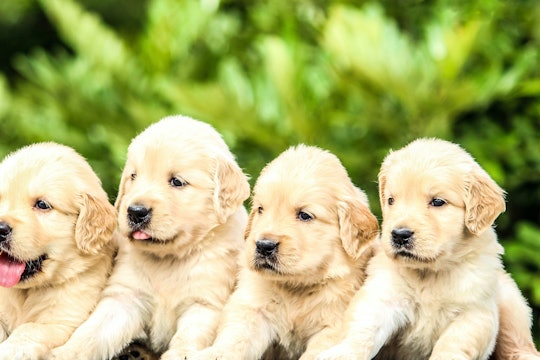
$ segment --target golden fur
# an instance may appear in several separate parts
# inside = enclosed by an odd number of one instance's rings
[[[511,336],[523,336],[523,342],[532,342],[530,334],[530,311],[516,286],[504,270],[500,259],[503,249],[498,242],[492,223],[505,208],[504,192],[474,160],[471,156],[456,144],[436,139],[419,139],[400,150],[390,153],[383,162],[379,175],[379,188],[383,219],[381,238],[383,251],[379,252],[370,263],[365,284],[352,301],[348,315],[346,336],[341,343],[320,355],[317,359],[398,359],[403,360],[442,359],[488,359],[494,349],[499,325],[499,306],[516,311],[515,317],[509,318],[507,312],[500,312],[508,329],[522,329]]]
[[[234,287],[238,261],[237,253],[243,248],[243,234],[247,220],[247,213],[243,205],[249,194],[249,183],[220,135],[210,125],[182,116],[167,117],[150,126],[133,140],[129,147],[116,204],[119,214],[119,226],[122,237],[118,257],[109,282],[95,311],[64,346],[54,351],[55,359],[72,359],[73,354],[77,354],[77,359],[107,359],[118,353],[135,338],[141,340],[156,353],[164,353],[160,359],[181,359],[193,351],[209,346],[214,337],[219,314]]]
[[[39,143],[22,148],[7,156],[0,165],[0,216],[1,232],[0,251],[3,264],[8,258],[18,260],[25,272],[14,277],[12,266],[1,271],[2,283],[4,287],[0,287],[0,360],[22,359],[40,359],[53,348],[64,343],[79,324],[83,322],[95,306],[111,269],[114,250],[113,233],[116,227],[116,213],[101,185],[100,181],[87,162],[71,148],[53,143]]]
[[[334,328],[339,328],[342,315],[349,301],[363,281],[365,265],[372,254],[372,245],[378,234],[378,222],[369,209],[366,195],[352,184],[345,170],[335,155],[315,147],[300,145],[284,152],[264,168],[254,187],[253,203],[246,232],[245,265],[240,274],[238,286],[224,310],[216,341],[210,348],[189,359],[259,359],[268,348],[272,352],[266,354],[267,359],[312,358],[328,345]]]

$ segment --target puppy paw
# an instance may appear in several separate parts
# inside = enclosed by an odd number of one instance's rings
[[[368,357],[364,357],[360,356],[353,351],[353,349],[346,345],[337,345],[323,352],[316,357],[316,360],[357,360],[368,359]]]
[[[185,350],[177,349],[169,349],[159,358],[162,360],[190,360],[194,358],[193,353],[194,355],[194,352]]]
[[[227,355],[227,354],[211,347],[203,350],[191,353],[187,358],[179,358],[185,360],[237,360],[240,358],[237,356]],[[174,359],[179,359],[178,357]]]
[[[0,346],[0,360],[32,360],[41,358],[43,354],[40,352],[35,350],[30,347],[17,346],[5,344]]]
[[[64,345],[65,346],[58,347],[52,350],[49,355],[44,359],[49,360],[74,360],[74,354],[76,354],[76,360],[92,360],[96,358],[89,347],[68,346]]]
[[[60,348],[57,348],[52,351],[47,359],[50,360],[73,360],[73,353],[68,351],[64,351]],[[79,354],[78,358],[83,359]]]
[[[470,358],[468,357],[460,354],[448,353],[440,353],[436,354],[432,354],[432,356],[428,359],[431,360],[467,360]]]

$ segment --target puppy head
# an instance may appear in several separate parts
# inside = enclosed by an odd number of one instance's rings
[[[448,263],[457,252],[474,246],[474,239],[490,229],[497,216],[505,209],[504,192],[466,151],[457,145],[443,140],[435,139],[418,139],[400,150],[390,153],[383,162],[379,175],[379,192],[383,216],[382,237],[384,249],[390,257],[409,265],[419,267],[432,267],[431,262]]]
[[[249,196],[249,184],[246,176],[242,171],[219,133],[209,125],[183,116],[166,117],[149,127],[133,139],[128,149],[127,159],[123,172],[116,204],[119,214],[119,227],[122,234],[131,240],[132,244],[141,250],[160,256],[174,254],[179,248],[189,246],[206,236],[213,228],[225,222],[243,203]]]
[[[6,157],[0,165],[0,285],[7,287],[15,286],[21,288],[58,283],[84,270],[89,256],[98,254],[104,245],[109,242],[116,227],[116,214],[105,193],[98,178],[86,161],[71,148],[53,143],[40,143],[22,148]]]
[[[350,270],[351,264],[361,256],[364,251],[378,234],[378,221],[369,209],[366,195],[354,186],[337,157],[328,152],[315,147],[301,145],[286,150],[263,169],[254,188],[253,204],[246,231],[246,254],[249,267],[263,275],[278,280],[300,283],[311,283],[338,276]]]

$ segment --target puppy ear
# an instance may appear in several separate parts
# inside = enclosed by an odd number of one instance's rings
[[[359,259],[366,248],[379,232],[379,225],[377,219],[367,206],[362,203],[359,199],[349,197],[338,203],[338,214],[340,229],[340,235],[344,249],[349,256],[354,260]]]
[[[493,179],[482,169],[476,169],[471,172],[471,177],[467,180],[465,202],[466,211],[465,218],[465,224],[468,230],[474,235],[478,236],[492,225],[497,217],[506,209],[505,198],[505,193],[503,189],[497,185]]]
[[[99,198],[89,194],[82,194],[80,201],[81,205],[79,214],[75,228],[75,237],[78,248],[88,254],[97,254],[106,243],[109,242],[116,227],[116,212],[113,206],[109,203],[108,199]]]
[[[125,188],[126,177],[124,171],[121,176],[121,178],[118,191],[117,196],[115,200],[114,206],[117,211],[119,208],[122,197],[124,196]]]
[[[381,210],[384,209],[385,205],[387,201],[384,194],[384,190],[386,186],[386,173],[382,167],[378,177],[379,200],[380,202]]]
[[[217,214],[220,223],[224,223],[230,215],[234,213],[250,195],[250,189],[247,177],[236,163],[228,159],[217,159],[214,177],[215,188],[214,191],[214,208]]]
[[[245,228],[244,235],[244,240],[247,240],[250,235],[252,224],[255,213],[257,210],[252,205],[252,208],[249,214],[247,223]]]

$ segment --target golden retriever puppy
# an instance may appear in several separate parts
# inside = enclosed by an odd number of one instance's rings
[[[7,156],[0,165],[0,360],[33,360],[40,359],[53,348],[64,343],[95,307],[111,269],[114,250],[113,234],[116,227],[116,213],[101,185],[100,181],[84,158],[69,147],[53,143],[38,143],[20,149]]]
[[[129,148],[116,202],[119,215],[119,227],[122,239],[113,272],[96,308],[87,321],[80,326],[66,344],[53,352],[53,359],[72,359],[75,353],[79,360],[109,359],[134,340],[141,340],[152,350],[159,354],[166,352],[160,359],[182,359],[193,351],[209,346],[214,338],[219,315],[234,286],[238,265],[238,254],[244,244],[243,237],[248,215],[242,203],[249,197],[249,183],[220,134],[208,124],[182,116],[171,116],[153,124],[132,140]]]
[[[503,251],[492,226],[493,222],[505,208],[504,192],[474,160],[469,154],[456,144],[436,139],[419,139],[400,150],[390,153],[383,162],[379,176],[379,188],[383,219],[381,238],[383,251],[379,252],[370,262],[366,281],[351,303],[346,322],[346,334],[341,343],[321,354],[317,359],[358,359],[443,360],[488,359],[494,349],[499,326],[499,305],[502,294],[508,291],[507,295],[515,305],[516,318],[526,323],[519,325],[529,333],[530,314],[523,297],[503,269],[500,257]]]
[[[213,346],[188,359],[260,359],[269,347],[274,352],[266,357],[271,359],[300,358],[312,358],[328,345],[334,328],[338,327],[348,303],[363,282],[366,263],[373,253],[373,245],[378,236],[378,221],[369,209],[366,195],[352,184],[345,169],[333,154],[315,147],[301,145],[286,150],[264,168],[254,187],[253,201],[246,233],[245,265],[240,274],[238,286],[224,310],[217,337]]]

